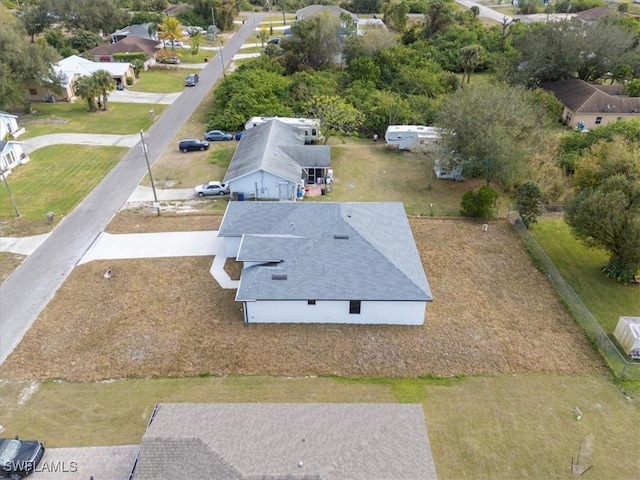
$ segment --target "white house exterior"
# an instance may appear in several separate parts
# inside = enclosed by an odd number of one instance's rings
[[[438,128],[429,126],[413,125],[391,125],[386,129],[385,138],[386,143],[401,150],[409,150],[420,147],[423,148],[436,148],[441,138],[440,132]]]
[[[330,163],[330,150],[327,145],[317,146],[305,145],[305,135],[301,130],[278,120],[268,121],[251,128],[244,133],[231,161],[223,181],[229,185],[232,198],[247,199],[251,198],[294,201],[307,183],[315,183],[318,178],[325,178],[328,174]]]
[[[276,119],[284,123],[295,127],[304,132],[305,136],[305,143],[312,143],[318,141],[320,138],[320,121],[317,119],[282,117],[252,117],[245,123],[245,131],[267,122]]]
[[[246,323],[326,323],[423,325],[427,302],[432,301],[432,296],[402,203],[353,203],[229,202],[218,235],[224,239],[226,255],[244,263],[235,300],[244,304],[244,318]]]
[[[17,120],[18,119],[17,115],[14,115],[0,110],[0,140],[4,140],[10,134],[13,139],[16,139],[25,132],[24,128],[19,127]]]
[[[29,161],[29,157],[25,153],[22,146],[22,142],[15,140],[26,131],[18,126],[17,120],[17,116],[0,110],[0,171],[6,174],[10,174],[13,168]]]

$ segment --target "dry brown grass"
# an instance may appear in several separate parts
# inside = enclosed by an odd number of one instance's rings
[[[20,265],[26,257],[23,255],[16,254],[8,252],[0,252],[0,283],[4,282]]]
[[[11,379],[46,378],[85,380],[131,376],[180,376],[207,372],[218,375],[232,374],[375,376],[403,376],[538,372],[569,374],[605,373],[601,360],[562,305],[546,278],[534,268],[514,230],[506,221],[493,221],[487,233],[481,233],[479,224],[461,219],[411,218],[411,224],[435,300],[428,308],[423,327],[324,325],[244,325],[241,306],[234,301],[235,290],[222,290],[208,273],[211,257],[91,262],[75,269],[2,368],[2,377]],[[110,267],[115,275],[108,281],[101,274]],[[193,222],[185,217],[183,230],[191,229]]]

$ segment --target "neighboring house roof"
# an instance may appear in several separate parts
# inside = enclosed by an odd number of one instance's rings
[[[272,120],[245,131],[241,140],[233,156],[223,181],[228,182],[259,171],[264,171],[292,182],[299,183],[302,177],[302,167],[330,167],[330,147],[325,145],[320,146],[310,145],[305,146],[304,132],[295,127],[276,120]]]
[[[299,300],[432,301],[432,295],[402,203],[343,203],[230,202],[217,235],[224,237],[243,237],[237,257],[238,261],[263,263],[244,268],[236,297],[236,301],[269,300]]]
[[[102,55],[112,55],[118,53],[127,53],[142,52],[150,56],[155,55],[157,48],[162,44],[159,41],[135,36],[128,36],[115,43],[104,44],[88,51],[88,53],[95,56]]]
[[[66,88],[76,75],[83,76],[90,76],[99,70],[105,70],[115,77],[122,77],[126,75],[131,65],[130,63],[108,62],[94,62],[78,56],[72,55],[53,65],[55,72],[63,75],[67,78],[62,82],[62,86]]]
[[[350,15],[354,21],[358,21],[358,16],[346,10],[336,6],[320,5],[311,5],[296,11],[296,18],[301,19],[305,19],[309,17],[320,13],[327,12],[333,15],[339,16],[343,13]]]
[[[597,7],[582,11],[577,13],[574,17],[584,22],[594,22],[610,13],[615,13],[610,7],[605,6],[603,7]]]
[[[19,145],[22,145],[23,142],[12,140],[0,140],[0,154],[3,154],[7,152],[12,150]]]
[[[539,87],[552,92],[565,107],[576,113],[590,113],[631,114],[640,113],[640,97],[631,97],[620,95],[610,95],[602,90],[608,90],[601,85],[591,84],[579,79],[573,79],[541,83]]]
[[[437,478],[421,404],[267,404],[263,403],[209,404],[159,404],[144,436],[134,474],[134,480],[156,480],[184,478],[191,480],[223,479],[228,480],[334,480],[347,478],[353,480],[390,479],[399,480],[433,480]]]
[[[131,35],[149,39],[155,39],[155,34],[149,34],[149,30],[152,24],[149,22],[142,24],[136,24],[127,26],[112,33],[112,38],[126,37]]]
[[[16,118],[17,120],[18,116],[17,115],[11,114],[7,112],[3,111],[0,111],[0,116],[5,117],[9,117]]]

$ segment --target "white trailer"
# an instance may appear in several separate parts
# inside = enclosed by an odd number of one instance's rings
[[[272,120],[278,120],[286,124],[294,126],[305,132],[305,143],[312,143],[317,141],[321,138],[320,131],[320,121],[317,119],[283,117],[282,117],[252,117],[245,123],[245,131],[256,126]]]
[[[417,148],[436,149],[441,138],[440,130],[436,127],[416,125],[390,125],[387,129],[385,135],[385,140],[387,144],[394,146],[401,150],[411,150]]]

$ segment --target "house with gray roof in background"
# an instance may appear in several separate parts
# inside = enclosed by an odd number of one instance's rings
[[[553,82],[540,83],[539,87],[552,93],[564,106],[562,117],[569,127],[575,127],[580,124],[584,128],[589,129],[620,120],[640,118],[640,97],[630,97],[624,94],[624,87],[620,85],[604,85],[596,83],[588,83],[579,79],[572,79]]]
[[[275,119],[245,130],[230,163],[223,181],[228,184],[233,197],[287,200],[295,200],[306,183],[314,183],[317,178],[326,178],[329,172],[330,162],[330,147],[326,145],[306,145],[304,131]]]
[[[143,438],[133,476],[134,480],[173,480],[177,479],[202,480],[220,479],[229,480],[376,480],[435,480],[437,477],[421,404],[266,404],[262,403],[210,404],[175,403],[157,405]]]
[[[432,295],[404,208],[403,203],[248,202],[229,202],[217,235],[224,239],[226,256],[244,263],[235,300],[243,303],[245,323],[319,323],[423,325],[427,303],[432,301]]]

